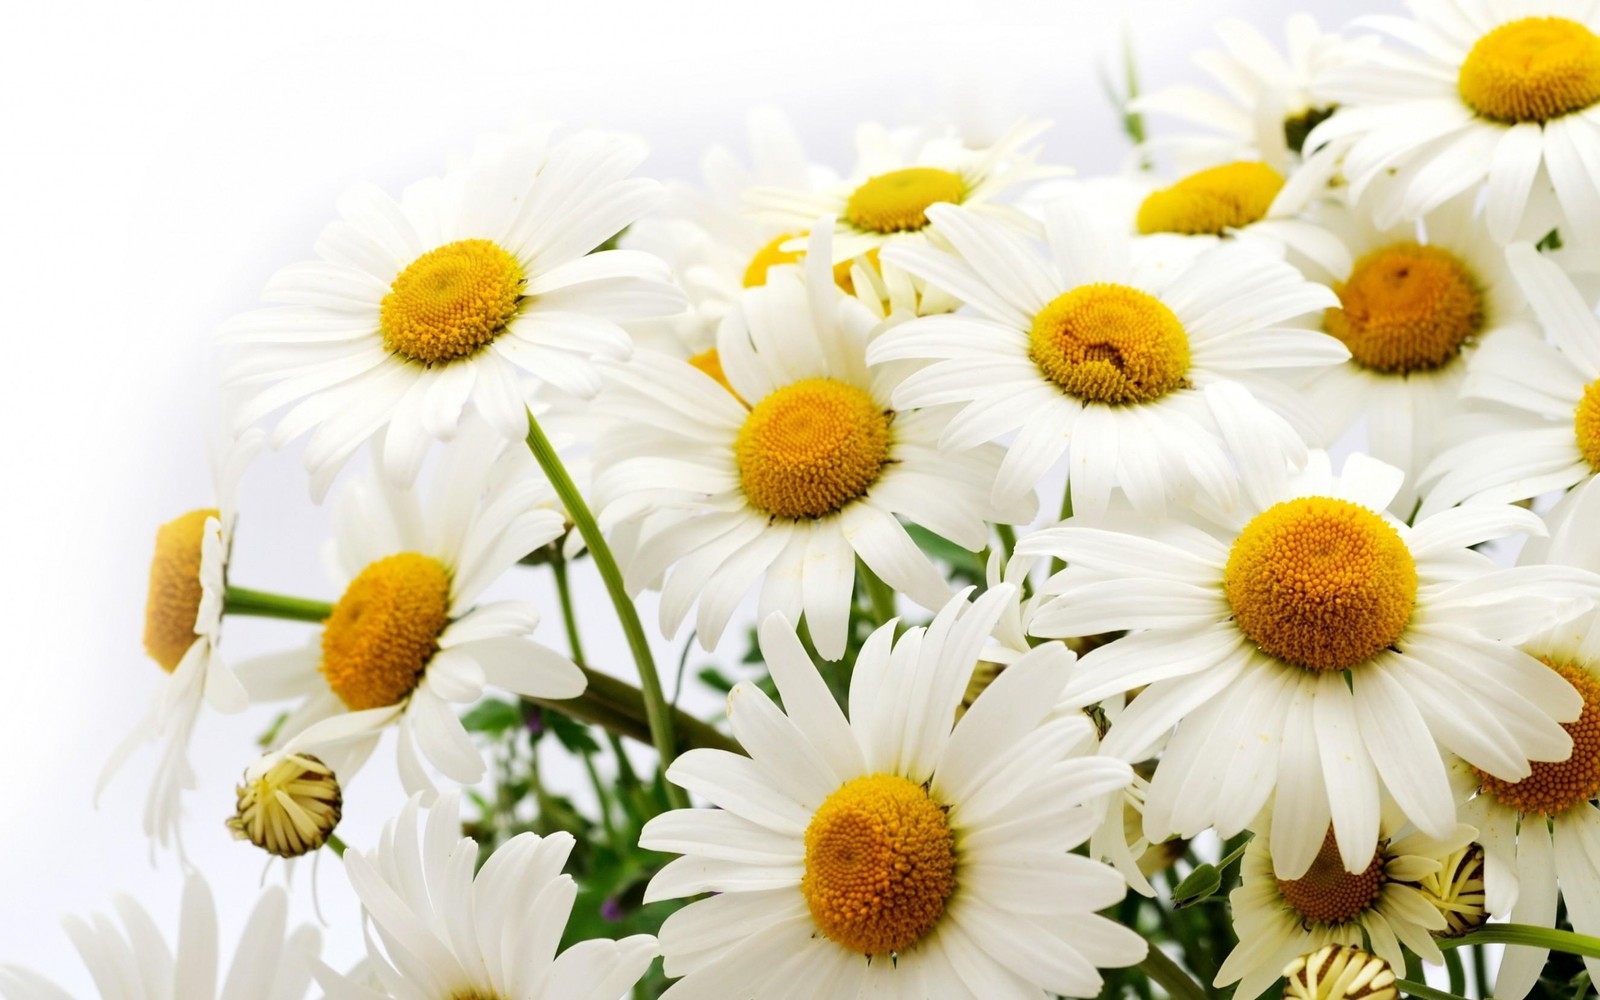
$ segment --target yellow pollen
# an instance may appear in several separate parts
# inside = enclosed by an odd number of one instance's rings
[[[741,483],[751,504],[773,516],[798,520],[825,517],[865,494],[876,481],[889,458],[891,413],[880,408],[866,391],[828,378],[811,378],[778,389],[756,404],[738,433],[734,447]]]
[[[931,204],[944,202],[960,204],[965,194],[965,185],[960,175],[946,170],[927,167],[911,167],[871,177],[851,194],[845,208],[845,218],[857,229],[884,234],[920,230],[928,224],[926,210]]]
[[[718,350],[714,347],[687,359],[689,364],[709,376],[721,385],[742,404],[748,405],[732,386],[727,377],[720,361]]]
[[[247,772],[245,781],[237,787],[237,811],[226,823],[236,839],[246,839],[273,855],[286,858],[298,857],[320,847],[340,821],[342,809],[342,790],[331,769],[318,758],[309,754],[287,754],[253,777]]]
[[[187,513],[161,526],[157,532],[155,553],[151,563],[143,640],[146,651],[170,674],[197,638],[195,627],[202,596],[200,572],[205,524],[208,518],[219,517],[217,509],[203,509]]]
[[[1479,116],[1501,123],[1543,122],[1583,109],[1600,101],[1600,38],[1583,25],[1562,17],[1530,17],[1504,24],[1478,39],[1462,63],[1458,78],[1458,91],[1463,101]]]
[[[437,640],[448,623],[451,581],[450,572],[434,558],[408,552],[385,557],[367,566],[349,585],[324,625],[321,670],[331,689],[351,711],[395,705],[411,693],[438,647]]]
[[[1579,450],[1594,471],[1600,472],[1600,379],[1587,385],[1574,414],[1574,429]]]
[[[402,359],[429,366],[447,363],[471,356],[494,340],[515,316],[523,296],[526,277],[517,258],[490,240],[471,239],[452,242],[423,254],[402,271],[381,303],[380,322],[385,348]]]
[[[855,778],[830,795],[816,811],[805,833],[805,870],[800,886],[816,926],[830,939],[853,952],[871,956],[905,952],[935,926],[955,886],[955,845],[944,808],[932,800],[922,787],[905,778],[885,773]]]
[[[805,234],[786,233],[777,236],[757,251],[749,263],[744,273],[742,283],[744,288],[760,287],[766,283],[769,269],[775,266],[799,262],[803,255],[801,251],[787,251],[780,249],[783,244]]]
[[[1166,304],[1144,292],[1118,284],[1099,283],[1077,287],[1049,302],[1033,319],[1028,357],[1062,390],[1084,401],[1114,405],[1150,402],[1183,385],[1190,360],[1189,340],[1182,325]]]
[[[1167,233],[1221,235],[1226,229],[1243,227],[1264,218],[1285,182],[1284,177],[1266,164],[1253,161],[1239,161],[1200,171],[1148,196],[1141,205],[1137,215],[1136,226],[1141,234]]]
[[[1439,368],[1453,360],[1479,333],[1484,323],[1483,301],[1474,281],[1460,260],[1445,250],[1403,241],[1369,253],[1357,261],[1348,280],[1335,289],[1342,304],[1325,312],[1325,330],[1345,343],[1357,364],[1382,373],[1402,374]]]
[[[1519,781],[1509,782],[1477,770],[1482,790],[1503,805],[1525,814],[1555,817],[1600,796],[1600,681],[1581,665],[1545,660],[1546,664],[1568,681],[1583,696],[1583,708],[1578,720],[1562,725],[1573,741],[1573,752],[1565,761],[1530,761],[1531,775]]]
[[[1354,920],[1377,904],[1385,880],[1383,849],[1386,844],[1380,843],[1366,869],[1359,873],[1348,872],[1344,867],[1334,835],[1330,828],[1316,858],[1303,876],[1294,880],[1276,879],[1277,889],[1283,900],[1308,923],[1336,925]]]
[[[1411,617],[1419,584],[1414,559],[1396,530],[1371,510],[1344,500],[1325,497],[1303,497],[1279,503],[1251,519],[1233,543],[1224,573],[1224,589],[1239,629],[1268,654],[1315,671],[1341,671],[1355,667],[1398,640]]]

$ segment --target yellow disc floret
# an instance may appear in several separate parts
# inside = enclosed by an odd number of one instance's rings
[[[812,378],[775,390],[753,408],[735,440],[735,455],[743,488],[751,504],[771,515],[791,519],[815,519],[831,514],[868,492],[889,459],[891,412],[883,411],[864,390],[829,378]]]
[[[273,855],[286,858],[298,857],[322,846],[342,818],[342,790],[332,770],[314,755],[291,753],[267,758],[246,772],[245,779],[237,788],[237,813],[225,823],[237,839],[245,839]]]
[[[1155,297],[1133,288],[1117,284],[1099,283],[1077,287],[1049,302],[1034,318],[1030,334],[1029,356],[1049,379],[1069,394],[1089,403],[1118,404],[1149,402],[1184,384],[1190,361],[1189,341],[1182,325],[1169,308]]]
[[[1367,867],[1361,873],[1351,873],[1344,867],[1333,832],[1330,828],[1318,854],[1304,875],[1292,880],[1276,879],[1280,897],[1307,923],[1338,925],[1354,920],[1373,907],[1378,901],[1385,880],[1383,849],[1385,845],[1380,843]]]
[[[1530,17],[1504,24],[1479,38],[1463,61],[1458,78],[1458,91],[1463,101],[1479,116],[1502,123],[1543,122],[1589,107],[1600,100],[1600,38],[1580,23],[1561,17]]]
[[[1600,681],[1581,665],[1548,660],[1546,664],[1568,681],[1583,696],[1583,709],[1578,719],[1562,725],[1573,741],[1572,754],[1564,761],[1530,761],[1531,775],[1519,781],[1505,781],[1481,771],[1477,772],[1483,791],[1505,806],[1526,814],[1555,817],[1600,796]]]
[[[956,849],[944,808],[931,799],[924,788],[901,776],[876,774],[852,779],[828,797],[817,810],[805,832],[805,871],[800,886],[816,926],[830,939],[852,952],[871,956],[905,952],[935,926],[955,886]]]
[[[1224,587],[1239,629],[1267,653],[1293,664],[1319,671],[1350,669],[1396,642],[1410,620],[1419,582],[1413,557],[1396,530],[1372,510],[1344,500],[1325,497],[1303,497],[1277,504],[1251,519],[1234,542],[1224,572]]]
[[[1240,161],[1200,171],[1146,197],[1138,210],[1136,225],[1141,234],[1167,233],[1219,235],[1228,229],[1242,227],[1264,218],[1286,179],[1269,165],[1253,161]]]
[[[1574,431],[1580,452],[1594,471],[1600,472],[1600,379],[1588,384],[1574,414]]]
[[[449,621],[451,577],[449,571],[436,559],[409,552],[386,557],[367,566],[349,585],[323,627],[321,671],[333,691],[351,711],[395,705],[411,693],[438,647],[438,639]]]
[[[1346,344],[1356,364],[1382,373],[1403,374],[1434,369],[1449,363],[1483,329],[1484,300],[1467,268],[1452,253],[1436,247],[1402,242],[1371,252],[1357,261],[1348,280],[1335,289],[1342,304],[1325,313],[1325,329]]]
[[[523,296],[526,277],[517,258],[490,240],[470,239],[453,242],[423,254],[402,271],[381,303],[380,321],[385,348],[402,359],[430,366],[471,356],[494,340],[515,316]]]
[[[1442,937],[1457,937],[1475,929],[1487,921],[1485,881],[1483,848],[1478,843],[1471,843],[1440,860],[1439,871],[1424,876],[1414,884],[1423,899],[1440,912],[1446,921],[1446,930],[1433,932]]]
[[[151,562],[143,641],[148,654],[168,672],[173,671],[197,638],[195,630],[202,593],[200,571],[206,520],[220,516],[215,508],[188,512],[158,528],[155,554]]]
[[[798,262],[803,256],[802,251],[784,251],[782,245],[804,234],[785,233],[775,237],[756,252],[748,264],[743,276],[742,283],[745,288],[759,287],[766,283],[769,269],[776,266]]]
[[[942,202],[960,204],[965,194],[965,185],[960,175],[943,169],[913,166],[872,177],[850,195],[845,208],[845,218],[857,229],[884,234],[920,230],[928,224],[926,212],[929,206]]]
[[[1329,944],[1310,954],[1299,957],[1284,970],[1286,982],[1282,1000],[1397,1000],[1400,996],[1394,971],[1385,960],[1353,946]]]

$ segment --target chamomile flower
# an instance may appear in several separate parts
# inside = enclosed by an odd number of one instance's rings
[[[1385,960],[1353,946],[1325,945],[1314,952],[1298,957],[1286,967],[1283,974],[1288,981],[1283,996],[1285,1000],[1399,1000],[1400,995],[1394,971]]]
[[[1510,331],[1484,346],[1473,359],[1463,391],[1467,396],[1511,408],[1508,428],[1466,440],[1442,452],[1422,474],[1424,489],[1422,513],[1429,514],[1471,498],[1494,502],[1517,501],[1568,488],[1592,478],[1600,468],[1600,318],[1559,265],[1524,243],[1506,248],[1507,264],[1552,344],[1530,331]]]
[[[617,940],[586,940],[556,954],[579,889],[571,876],[561,873],[576,842],[565,831],[546,836],[523,832],[497,848],[475,875],[478,844],[461,834],[459,796],[454,792],[441,796],[418,831],[420,798],[414,795],[384,831],[378,846],[368,851],[347,850],[343,863],[375,933],[368,936],[368,967],[382,988],[376,990],[318,963],[315,973],[329,1000],[436,1000],[440,998],[516,1000],[612,1000],[631,991],[656,956],[656,940],[645,934]]]
[[[374,748],[385,728],[398,726],[398,772],[408,792],[434,791],[417,753],[454,781],[471,784],[483,776],[485,763],[450,705],[477,701],[487,683],[527,696],[570,699],[585,690],[584,674],[564,656],[528,637],[540,619],[533,605],[512,599],[477,605],[480,593],[523,556],[562,535],[565,520],[550,506],[551,492],[522,448],[506,449],[489,429],[474,425],[449,449],[425,500],[376,473],[350,482],[337,499],[332,560],[345,586],[315,645],[242,663],[239,671],[254,701],[300,699],[280,728],[276,750],[317,756],[347,783]]]
[[[198,872],[190,872],[184,883],[181,914],[175,951],[166,944],[165,937],[146,909],[139,902],[119,894],[114,903],[121,926],[98,914],[90,923],[71,916],[63,920],[68,934],[93,979],[98,995],[106,1000],[213,1000],[219,996],[233,1000],[299,1000],[306,995],[322,937],[314,927],[302,926],[286,933],[287,894],[277,886],[262,893],[248,918],[219,994],[216,905],[208,884]],[[0,994],[11,1000],[71,1000],[73,996],[33,970],[0,963]]]
[[[643,352],[631,364],[610,369],[617,387],[600,400],[617,420],[596,453],[596,495],[607,526],[641,518],[639,542],[625,574],[633,591],[661,582],[661,627],[674,633],[697,599],[696,634],[704,648],[713,649],[738,602],[761,581],[759,613],[804,617],[820,653],[834,660],[843,654],[858,559],[890,586],[927,608],[941,607],[951,591],[942,574],[912,540],[897,518],[901,516],[975,552],[986,544],[988,520],[1024,524],[1034,516],[1033,497],[993,504],[987,494],[1001,456],[993,447],[951,455],[936,446],[946,418],[934,412],[898,413],[890,401],[900,374],[895,367],[868,367],[864,357],[875,317],[834,285],[828,260],[829,229],[818,227],[803,266],[774,268],[763,286],[747,290],[718,333],[718,374]]]
[[[1305,445],[1268,404],[1295,413],[1292,395],[1268,374],[1281,369],[1333,365],[1349,357],[1343,345],[1319,331],[1275,329],[1287,321],[1338,303],[1334,295],[1257,247],[1235,244],[1206,249],[1175,269],[1162,254],[1148,254],[1111,219],[1075,202],[1058,202],[1048,210],[1045,226],[1051,257],[1048,261],[1009,230],[958,206],[933,206],[929,211],[954,252],[928,247],[893,247],[884,258],[953,293],[974,308],[976,314],[918,318],[883,332],[867,351],[872,364],[901,360],[932,362],[902,381],[892,400],[901,409],[964,404],[942,433],[941,446],[958,451],[1014,434],[992,488],[996,497],[1030,493],[1070,449],[1069,482],[1074,510],[1100,515],[1118,487],[1140,511],[1160,511],[1169,500],[1201,491],[1227,504],[1237,493],[1225,440],[1240,433],[1239,423],[1268,423],[1281,433],[1269,452],[1240,460],[1299,457]],[[1246,385],[1266,401],[1247,395],[1239,408],[1219,403],[1215,389],[1232,381]]]
[[[1070,852],[1102,822],[1105,798],[1127,786],[1131,772],[1124,762],[1084,754],[1094,729],[1082,714],[1046,721],[1073,657],[1060,643],[1044,644],[1007,667],[958,722],[953,721],[964,687],[1004,603],[1013,598],[1003,585],[968,605],[964,596],[951,600],[926,628],[913,628],[895,642],[895,622],[874,631],[859,655],[852,680],[847,721],[789,624],[776,614],[761,623],[761,647],[788,714],[751,683],[738,685],[728,699],[732,730],[749,755],[693,749],[672,763],[667,778],[720,808],[673,811],[651,820],[641,835],[641,847],[680,854],[651,880],[645,901],[715,893],[670,915],[660,930],[666,973],[681,978],[666,997],[790,996],[804,998],[900,997],[1033,998],[1043,993],[1092,997],[1102,988],[1097,967],[1129,966],[1144,957],[1147,945],[1136,933],[1095,913],[1124,897],[1124,882],[1113,869]]]
[[[1376,46],[1363,60],[1330,74],[1324,92],[1340,109],[1307,138],[1308,149],[1327,145],[1326,157],[1342,157],[1341,170],[1357,198],[1374,182],[1394,182],[1379,214],[1380,225],[1420,216],[1461,193],[1483,191],[1486,225],[1495,240],[1538,239],[1558,221],[1564,237],[1580,239],[1600,227],[1600,49],[1600,15],[1587,4],[1570,0],[1537,0],[1533,2],[1446,0],[1409,3],[1413,18],[1378,16],[1360,22],[1407,44],[1406,51]]]
[[[182,793],[195,787],[196,780],[187,749],[203,704],[223,713],[241,712],[249,702],[244,689],[219,652],[229,560],[237,514],[237,488],[244,471],[259,450],[263,435],[250,430],[226,444],[215,446],[212,461],[216,507],[191,511],[159,527],[151,566],[144,632],[145,650],[168,675],[152,705],[107,761],[96,786],[97,797],[141,744],[158,741],[162,748],[143,811],[143,830],[157,846],[177,845]]]
[[[1061,595],[1034,616],[1033,630],[1048,637],[1127,628],[1131,633],[1083,656],[1067,691],[1084,701],[1143,687],[1105,736],[1104,752],[1139,761],[1166,742],[1145,803],[1146,832],[1156,841],[1174,833],[1190,837],[1213,824],[1224,838],[1243,830],[1270,800],[1275,801],[1271,851],[1280,877],[1297,879],[1314,863],[1331,821],[1347,871],[1363,871],[1378,840],[1380,790],[1386,788],[1405,817],[1426,833],[1445,839],[1455,827],[1458,811],[1439,749],[1458,754],[1504,782],[1532,774],[1530,761],[1562,760],[1573,744],[1562,726],[1582,710],[1578,691],[1513,644],[1586,611],[1600,592],[1600,576],[1567,567],[1500,568],[1468,547],[1489,539],[1544,531],[1540,518],[1518,507],[1478,504],[1404,524],[1385,513],[1402,481],[1401,471],[1356,453],[1336,478],[1320,451],[1298,475],[1248,459],[1262,449],[1242,448],[1245,503],[1194,523],[1149,523],[1132,532],[1067,524],[1035,533],[1018,544],[1022,551],[1066,560]]]
[[[264,297],[278,306],[240,316],[226,325],[225,338],[245,348],[226,380],[251,392],[239,415],[247,425],[291,404],[273,432],[275,446],[311,431],[305,457],[314,496],[320,500],[349,456],[382,429],[382,467],[396,486],[414,481],[431,441],[451,439],[469,405],[507,440],[520,440],[526,429],[523,374],[585,397],[598,389],[593,356],[627,357],[632,344],[618,322],[676,314],[685,304],[662,261],[638,251],[591,251],[635,220],[658,199],[656,183],[627,176],[645,155],[641,144],[590,131],[553,143],[545,130],[487,143],[462,168],[408,188],[398,201],[371,185],[355,188],[338,203],[342,218],[325,229],[315,246],[319,260],[287,266],[270,281]]]

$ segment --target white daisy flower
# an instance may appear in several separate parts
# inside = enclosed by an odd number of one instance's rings
[[[1399,1000],[1400,994],[1396,982],[1396,975],[1387,961],[1353,946],[1326,945],[1312,953],[1297,957],[1282,973],[1288,979],[1283,996],[1285,1000]]]
[[[144,632],[145,651],[169,674],[153,704],[111,755],[97,781],[96,798],[139,746],[154,741],[162,746],[143,813],[143,829],[154,845],[182,847],[178,837],[182,792],[196,787],[196,777],[188,757],[189,743],[203,703],[226,714],[241,712],[249,703],[244,689],[219,652],[232,537],[237,518],[237,487],[247,466],[259,450],[263,435],[258,431],[248,431],[228,443],[214,446],[211,461],[217,507],[191,511],[159,527],[150,573]]]
[[[342,860],[375,934],[368,936],[368,965],[382,989],[374,989],[318,963],[315,976],[330,1000],[437,1000],[442,997],[508,1000],[612,1000],[631,991],[657,954],[655,938],[642,934],[618,940],[587,940],[556,954],[579,889],[571,876],[561,873],[576,842],[570,834],[520,834],[498,847],[475,875],[478,847],[474,839],[462,837],[457,793],[442,795],[418,831],[420,798],[413,796],[371,851],[348,850]]]
[[[1349,871],[1329,830],[1307,871],[1295,879],[1282,879],[1275,873],[1269,821],[1248,846],[1241,867],[1241,884],[1228,895],[1238,944],[1220,967],[1214,983],[1218,988],[1238,983],[1237,1000],[1253,1000],[1266,991],[1296,957],[1332,944],[1365,947],[1394,968],[1405,968],[1405,948],[1431,964],[1444,962],[1433,935],[1447,930],[1446,919],[1429,903],[1414,883],[1440,870],[1446,858],[1470,844],[1477,832],[1470,825],[1455,825],[1443,839],[1401,829],[1405,823],[1397,816],[1386,816],[1375,849],[1367,854],[1358,871]]]
[[[477,702],[488,683],[528,697],[571,698],[585,690],[584,674],[562,654],[528,638],[540,619],[533,605],[515,599],[476,605],[480,593],[523,556],[562,535],[565,521],[551,505],[552,493],[523,448],[505,448],[487,428],[473,426],[448,450],[425,501],[378,473],[351,481],[336,501],[332,563],[346,585],[314,645],[241,664],[239,671],[254,701],[300,699],[279,730],[276,749],[289,753],[313,753],[348,784],[388,726],[398,725],[398,772],[407,791],[433,793],[417,752],[453,781],[468,784],[481,780],[486,765],[450,705]]]
[[[1224,439],[1240,432],[1235,424],[1268,422],[1281,432],[1269,454],[1297,458],[1305,447],[1288,425],[1247,394],[1238,408],[1212,391],[1230,382],[1244,383],[1271,405],[1293,410],[1292,395],[1267,374],[1285,368],[1332,365],[1349,357],[1342,344],[1320,332],[1274,328],[1291,319],[1338,303],[1332,293],[1256,247],[1234,244],[1207,249],[1176,269],[1164,255],[1145,253],[1113,220],[1071,201],[1050,207],[1045,224],[1051,259],[1046,261],[1017,234],[957,206],[935,206],[929,211],[955,252],[908,246],[886,250],[885,258],[972,305],[976,314],[920,318],[883,332],[867,351],[870,363],[915,359],[933,362],[903,380],[892,399],[900,409],[965,404],[942,432],[941,446],[959,451],[1015,433],[992,487],[996,498],[1031,492],[1071,447],[1069,482],[1074,510],[1099,515],[1119,487],[1138,510],[1160,511],[1168,500],[1200,489],[1225,504],[1237,493]]]
[[[1408,45],[1407,51],[1374,46],[1361,61],[1330,75],[1324,92],[1340,109],[1307,138],[1308,151],[1326,145],[1325,158],[1342,157],[1342,171],[1357,198],[1375,181],[1396,181],[1379,214],[1380,225],[1420,216],[1461,193],[1483,191],[1486,224],[1496,242],[1540,238],[1558,220],[1564,237],[1581,238],[1600,227],[1600,74],[1600,12],[1584,0],[1438,0],[1407,3],[1414,17],[1374,16],[1359,21]]]
[[[1471,498],[1494,502],[1518,501],[1580,484],[1600,470],[1600,318],[1559,265],[1527,244],[1516,244],[1506,249],[1506,262],[1552,344],[1531,332],[1509,331],[1483,346],[1473,359],[1462,392],[1467,396],[1512,408],[1501,430],[1466,440],[1442,452],[1422,474],[1425,516]]]
[[[326,228],[315,245],[319,260],[284,267],[263,293],[279,306],[234,318],[225,328],[225,338],[246,348],[226,379],[252,392],[238,416],[249,424],[293,403],[274,429],[275,446],[312,431],[304,459],[319,501],[350,454],[383,429],[382,466],[396,486],[413,481],[432,440],[450,440],[469,404],[507,440],[520,440],[526,431],[523,373],[573,393],[591,396],[598,388],[592,356],[627,357],[632,344],[618,322],[679,313],[685,304],[662,261],[637,251],[589,252],[633,222],[658,199],[657,183],[627,176],[646,154],[641,144],[608,134],[583,132],[553,144],[546,130],[487,142],[464,167],[409,187],[398,201],[371,185],[355,188],[338,203],[342,219]]]
[[[1600,592],[1600,577],[1583,570],[1550,566],[1502,569],[1468,546],[1519,532],[1542,534],[1540,518],[1518,507],[1482,504],[1441,513],[1409,527],[1385,513],[1402,481],[1401,471],[1356,453],[1336,478],[1320,451],[1298,476],[1250,459],[1264,449],[1240,448],[1247,503],[1204,524],[1150,523],[1134,533],[1068,524],[1032,534],[1018,545],[1026,553],[1057,556],[1067,562],[1061,596],[1034,616],[1034,632],[1056,637],[1126,628],[1130,634],[1084,655],[1067,695],[1087,700],[1144,687],[1107,733],[1103,751],[1130,760],[1145,759],[1177,727],[1155,771],[1145,805],[1146,832],[1155,840],[1215,827],[1225,839],[1243,830],[1270,800],[1275,801],[1271,850],[1281,878],[1301,877],[1316,858],[1331,820],[1347,870],[1363,871],[1379,837],[1379,789],[1387,788],[1405,817],[1431,836],[1447,838],[1458,820],[1440,747],[1509,782],[1528,777],[1531,761],[1562,760],[1573,745],[1560,724],[1576,719],[1583,703],[1578,691],[1512,644],[1588,610]]]
[[[262,893],[248,918],[219,993],[217,979],[219,962],[216,906],[209,885],[197,871],[185,879],[176,948],[172,948],[146,909],[130,897],[118,895],[114,903],[121,927],[99,914],[90,923],[69,915],[63,923],[93,980],[98,995],[106,1000],[213,1000],[219,996],[232,1000],[298,1000],[305,997],[311,980],[311,966],[321,948],[320,932],[306,924],[286,933],[287,894],[277,886]],[[0,994],[12,1000],[72,1000],[72,995],[34,971],[14,965],[0,965]]]
[[[857,659],[845,718],[789,624],[776,614],[760,626],[761,647],[788,714],[749,682],[737,686],[728,699],[733,732],[750,756],[694,749],[673,762],[667,778],[720,808],[671,811],[649,822],[640,839],[644,848],[683,854],[654,876],[645,901],[712,894],[670,915],[659,932],[667,974],[684,977],[664,995],[674,1000],[783,995],[803,998],[903,997],[1032,998],[1044,992],[1074,997],[1096,996],[1102,986],[1098,967],[1128,966],[1143,959],[1147,945],[1136,933],[1095,913],[1124,897],[1124,882],[1113,869],[1070,852],[1102,821],[1106,798],[1128,785],[1131,770],[1121,761],[1086,755],[1094,729],[1083,715],[1046,721],[1073,659],[1060,643],[1045,644],[1008,666],[958,722],[953,721],[964,687],[1002,607],[1012,596],[1003,585],[968,606],[964,596],[953,599],[926,628],[914,628],[894,642],[895,622],[874,631]]]
[[[1026,523],[1035,514],[1032,497],[993,504],[987,494],[1001,455],[993,447],[951,455],[936,446],[946,418],[933,412],[897,413],[890,400],[900,376],[894,366],[869,368],[864,357],[874,317],[858,300],[842,294],[832,281],[827,249],[829,229],[817,227],[803,268],[776,267],[763,286],[747,290],[718,333],[721,380],[664,356],[640,354],[631,365],[610,368],[618,388],[601,398],[618,422],[596,453],[596,496],[607,526],[642,517],[638,547],[625,571],[632,591],[661,582],[660,627],[673,634],[698,599],[696,634],[703,647],[713,649],[738,602],[761,580],[759,615],[777,612],[805,620],[820,652],[832,660],[844,655],[857,558],[890,586],[927,608],[940,608],[949,597],[950,585],[897,519],[905,518],[975,552],[987,545],[987,521]]]

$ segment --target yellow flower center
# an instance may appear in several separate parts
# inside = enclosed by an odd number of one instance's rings
[[[852,272],[855,259],[837,262],[833,268],[833,273],[835,284],[848,295],[857,295]],[[866,259],[866,266],[881,275],[880,250],[876,247],[872,247],[863,255]]]
[[[1228,229],[1242,227],[1264,218],[1286,179],[1269,165],[1253,161],[1239,161],[1200,171],[1148,196],[1141,205],[1137,215],[1136,226],[1141,234],[1167,233],[1219,235]]]
[[[471,239],[452,242],[423,254],[402,271],[381,303],[380,321],[385,348],[403,359],[429,366],[448,363],[474,354],[495,339],[514,317],[522,300],[526,277],[517,258],[490,240]]]
[[[1582,455],[1596,472],[1600,472],[1600,379],[1587,385],[1583,395],[1575,411],[1574,422],[1574,429],[1579,449]]]
[[[1545,660],[1546,664],[1568,681],[1583,696],[1583,708],[1578,720],[1562,725],[1573,741],[1573,752],[1565,761],[1530,761],[1531,775],[1519,781],[1505,781],[1478,770],[1482,790],[1503,805],[1525,814],[1555,817],[1600,796],[1600,682],[1583,665]]]
[[[208,518],[219,517],[217,509],[202,509],[187,513],[161,526],[157,532],[156,547],[150,570],[143,641],[146,651],[170,674],[197,638],[195,627],[202,596],[200,572],[205,524]]]
[[[1190,360],[1189,341],[1181,323],[1165,304],[1145,292],[1117,284],[1099,283],[1078,287],[1049,302],[1034,318],[1030,335],[1029,357],[1051,381],[1069,394],[1088,402],[1115,404],[1149,402],[1184,384]]]
[[[783,251],[781,245],[804,234],[785,233],[775,237],[757,251],[748,264],[744,273],[742,283],[744,288],[760,287],[766,283],[768,272],[771,267],[798,262],[804,254],[799,251]]]
[[[1335,925],[1353,921],[1376,904],[1385,881],[1383,849],[1385,845],[1380,843],[1369,865],[1360,873],[1350,873],[1344,867],[1334,835],[1330,828],[1316,858],[1303,876],[1294,880],[1276,879],[1277,888],[1282,899],[1308,923]]]
[[[1394,972],[1387,961],[1353,946],[1325,945],[1314,953],[1297,958],[1284,972],[1287,979],[1282,1000],[1397,1000],[1400,996]]]
[[[946,202],[960,204],[965,193],[965,185],[960,175],[950,171],[927,167],[911,167],[872,177],[851,194],[845,207],[845,217],[857,229],[884,234],[920,230],[928,224],[926,210],[932,204]]]
[[[347,588],[323,626],[321,671],[333,691],[351,711],[396,705],[411,693],[438,647],[437,640],[448,623],[451,582],[450,572],[436,559],[409,552],[386,557],[366,566]]]
[[[1382,373],[1401,374],[1438,368],[1450,362],[1480,331],[1484,322],[1483,300],[1469,272],[1457,257],[1439,248],[1404,241],[1369,253],[1358,260],[1348,280],[1336,288],[1342,306],[1326,310],[1325,330],[1345,343],[1357,364]]]
[[[713,379],[721,385],[741,403],[746,403],[743,399],[731,385],[720,362],[720,356],[717,349],[713,347],[688,359],[688,363]]]
[[[774,516],[792,519],[819,518],[835,512],[866,493],[876,481],[888,459],[892,413],[884,411],[862,389],[827,378],[811,378],[778,389],[756,404],[738,433],[734,447],[742,485],[750,503]]]
[[[1426,901],[1443,915],[1447,924],[1446,930],[1434,933],[1444,937],[1460,936],[1482,925],[1488,918],[1484,877],[1484,852],[1479,844],[1473,843],[1456,851],[1442,861],[1440,870],[1419,880],[1415,886]]]
[[[237,839],[246,839],[272,854],[284,858],[297,857],[321,847],[341,819],[343,794],[333,771],[317,757],[307,754],[288,754],[253,777],[247,772],[245,782],[237,786],[237,813],[225,823]]]
[[[905,778],[884,773],[855,778],[830,795],[816,811],[805,833],[805,870],[800,887],[817,927],[831,940],[856,953],[872,956],[906,951],[936,925],[955,886],[955,842],[943,808],[920,786]]]
[[[1529,17],[1502,25],[1478,39],[1463,62],[1458,77],[1458,91],[1463,101],[1477,114],[1502,123],[1542,122],[1589,107],[1600,100],[1600,38],[1583,25],[1562,17]]]
[[[1348,501],[1324,497],[1303,497],[1279,503],[1251,519],[1233,543],[1224,573],[1224,587],[1239,629],[1266,653],[1313,671],[1340,671],[1354,667],[1398,641],[1412,614],[1418,586],[1415,564],[1407,546],[1393,527],[1372,511]]]

